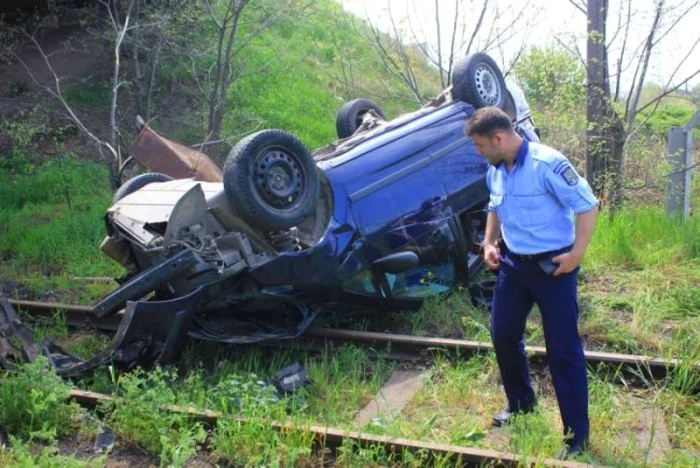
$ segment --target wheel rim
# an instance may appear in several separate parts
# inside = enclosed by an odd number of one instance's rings
[[[285,151],[274,149],[265,151],[256,158],[254,174],[257,191],[264,202],[273,207],[280,209],[285,209],[293,206],[303,192],[304,186],[304,180],[302,168],[297,159]]]
[[[475,80],[478,94],[483,101],[489,105],[495,105],[500,102],[501,92],[499,82],[494,71],[489,67],[482,64],[477,69],[475,75]]]

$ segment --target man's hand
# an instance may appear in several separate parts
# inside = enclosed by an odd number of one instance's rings
[[[491,270],[497,270],[500,265],[499,256],[500,258],[500,252],[498,248],[495,244],[486,244],[486,242],[483,246],[484,252],[484,260],[487,267]]]
[[[578,254],[573,251],[570,251],[557,256],[552,259],[552,262],[558,264],[558,268],[554,271],[553,275],[557,276],[568,273],[574,270],[578,265],[581,259],[581,255]]]
[[[598,211],[597,206],[590,210],[576,215],[575,234],[575,242],[571,251],[557,256],[552,259],[553,262],[559,264],[559,266],[552,275],[556,276],[573,271],[580,262],[586,250],[591,238],[594,229]]]

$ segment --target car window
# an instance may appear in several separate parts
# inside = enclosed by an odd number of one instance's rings
[[[342,287],[345,291],[357,294],[375,294],[377,291],[374,284],[371,272],[368,270],[364,270],[356,275],[343,281],[342,283]]]
[[[385,273],[392,295],[396,298],[421,298],[448,292],[454,280],[454,266],[452,262],[448,262],[442,265],[429,267],[418,267],[404,273],[396,274]]]
[[[429,234],[424,236],[410,247],[418,254],[420,263],[416,268],[398,274],[384,273],[391,293],[394,298],[421,298],[447,292],[455,282],[455,267],[454,256],[456,241],[448,225],[444,225]]]

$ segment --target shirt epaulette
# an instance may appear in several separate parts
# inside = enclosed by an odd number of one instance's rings
[[[564,155],[557,151],[537,143],[530,142],[530,155],[533,159],[544,162],[554,170],[556,165],[568,161]]]

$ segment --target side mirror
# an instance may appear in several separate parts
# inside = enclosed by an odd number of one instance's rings
[[[382,271],[387,273],[396,274],[404,272],[419,265],[419,257],[415,252],[407,251],[402,251],[385,256],[373,262],[373,265]]]

